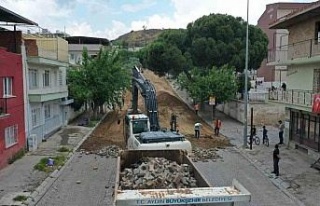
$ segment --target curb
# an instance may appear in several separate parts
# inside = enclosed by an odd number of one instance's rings
[[[107,116],[108,112],[106,112],[98,123],[92,128],[89,131],[82,139],[73,149],[72,152],[68,153],[67,160],[63,166],[59,169],[54,170],[35,190],[35,191],[31,193],[30,197],[26,200],[24,204],[32,206],[37,204],[47,192],[49,189],[53,184],[59,177],[65,168],[68,166],[75,156],[75,153],[83,143],[92,133],[100,124],[105,118]]]

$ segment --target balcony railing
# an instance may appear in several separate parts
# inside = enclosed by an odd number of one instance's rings
[[[314,95],[312,91],[308,90],[285,90],[287,91],[279,90],[273,90],[275,91],[270,90],[269,93],[269,100],[271,100],[283,103],[295,105],[311,107],[312,106],[313,96]]]
[[[5,98],[0,98],[0,116],[7,114],[7,99]]]
[[[306,40],[298,42],[292,43],[294,44],[283,45],[274,49],[269,50],[268,53],[268,61],[269,63],[274,62],[281,62],[295,59],[300,58],[308,58],[320,55],[320,39],[308,39],[310,40]]]

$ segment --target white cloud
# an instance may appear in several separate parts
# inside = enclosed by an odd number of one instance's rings
[[[211,13],[218,13],[231,15],[237,17],[242,17],[245,21],[247,18],[247,0],[202,0],[198,2],[193,0],[171,0],[171,3],[175,9],[175,11],[172,18],[166,15],[155,14],[151,16],[145,18],[144,20],[134,21],[131,24],[131,28],[134,30],[140,30],[144,24],[148,28],[186,28],[187,24],[194,21],[199,18],[205,15],[209,15]],[[251,0],[249,6],[249,23],[255,25],[257,24],[257,21],[264,11],[266,7],[266,4],[275,3],[279,2],[279,0]],[[283,0],[280,2],[313,2],[316,0]]]
[[[0,4],[4,7],[29,19],[35,22],[40,24],[43,27],[50,27],[55,26],[59,24],[60,23],[56,21],[62,20],[60,19],[69,17],[71,10],[71,9],[66,6],[62,6],[57,3],[57,1],[53,0],[5,0]]]
[[[111,8],[110,0],[0,0],[0,5],[33,21],[38,23],[43,28],[48,28],[50,31],[61,30],[66,26],[66,32],[72,35],[78,35],[97,36],[110,39],[114,39],[123,34],[135,30],[142,30],[144,25],[148,29],[159,28],[157,29],[168,28],[186,28],[187,24],[203,16],[212,13],[217,13],[228,14],[234,16],[239,16],[246,20],[246,0],[170,0],[170,5],[166,5],[174,9],[174,13],[157,13],[156,8],[151,7],[155,4],[155,0],[144,0],[139,4],[129,3],[119,7]],[[279,2],[279,0],[250,0],[249,24],[255,24],[265,9],[267,4]],[[129,22],[124,15],[118,15],[123,10],[130,12],[142,11],[138,14],[143,14],[142,10],[147,8],[154,9],[154,14],[149,16],[143,16],[138,20]],[[281,2],[313,2],[316,0],[281,0]],[[87,11],[83,13],[83,16],[76,16],[75,10],[80,8]],[[98,18],[95,14],[99,14],[99,20],[92,21],[93,17]],[[111,22],[107,26],[105,22]],[[38,32],[38,29],[30,29]]]
[[[90,24],[86,22],[80,22],[82,23],[77,22],[73,22],[70,27],[66,28],[66,33],[70,34],[72,36],[86,36],[97,37],[106,38],[110,40],[115,39],[119,36],[129,31],[127,26],[123,23],[119,21],[112,21],[112,25],[110,27],[111,29],[108,28],[104,30],[94,30]]]
[[[155,1],[153,0],[144,0],[140,3],[134,3],[128,4],[124,4],[120,7],[125,11],[130,12],[136,12],[142,10],[143,10],[150,7],[155,4]]]

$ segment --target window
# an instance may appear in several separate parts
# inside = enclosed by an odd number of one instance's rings
[[[12,96],[12,88],[13,78],[11,77],[4,77],[3,80],[3,95],[4,97],[8,96]]]
[[[47,119],[51,117],[51,107],[49,104],[44,106],[44,111],[45,119]]]
[[[59,71],[59,75],[58,80],[60,86],[64,85],[63,84],[63,75],[62,71]]]
[[[30,71],[29,69],[29,89],[37,88],[38,86],[38,74],[37,70],[35,70],[31,69]]]
[[[50,86],[50,74],[49,76],[50,73],[47,69],[43,75],[43,86],[46,87]]]
[[[5,147],[7,148],[17,143],[18,141],[18,125],[16,125],[9,127],[5,128]]]
[[[39,125],[40,123],[40,108],[35,108],[37,109],[33,109],[31,110],[32,116],[32,127],[35,127]]]
[[[317,93],[320,92],[320,69],[314,69],[313,82],[313,92]]]
[[[133,134],[135,134],[143,132],[148,132],[148,121],[146,120],[134,120],[132,121],[133,129]]]
[[[316,22],[315,25],[315,44],[316,44],[320,43],[320,22]]]

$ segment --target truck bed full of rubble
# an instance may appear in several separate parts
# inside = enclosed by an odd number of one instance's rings
[[[121,190],[144,189],[162,189],[166,188],[170,189],[175,188],[188,188],[197,187],[197,183],[195,178],[193,176],[190,166],[187,164],[183,164],[179,165],[177,162],[173,161],[160,157],[150,158],[152,157],[147,157],[142,159],[138,162],[134,164],[130,168],[126,168],[120,173],[120,177],[119,188]]]

